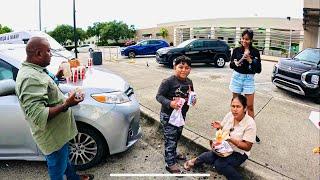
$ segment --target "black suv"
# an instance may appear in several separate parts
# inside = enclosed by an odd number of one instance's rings
[[[291,59],[289,58],[285,59],[281,59],[274,67],[272,75],[272,80],[273,84],[280,88],[302,95],[312,97],[316,97],[315,101],[320,102],[320,89],[319,85],[320,67],[320,48],[307,48],[295,56]]]
[[[175,47],[162,48],[156,51],[156,61],[160,64],[165,64],[172,68],[173,64],[173,60],[177,57],[182,55],[186,55],[190,58],[192,63],[213,63],[220,68],[224,67],[225,63],[229,61],[231,52],[229,47],[224,41],[212,39],[192,39],[185,41]]]

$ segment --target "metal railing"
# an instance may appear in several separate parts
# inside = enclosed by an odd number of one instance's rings
[[[120,46],[99,46],[98,48],[102,53],[102,57],[104,61],[118,60],[121,55],[120,54]]]

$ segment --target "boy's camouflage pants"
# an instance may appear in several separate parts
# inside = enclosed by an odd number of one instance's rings
[[[168,123],[170,116],[164,113],[160,113],[160,121],[163,127],[163,131],[165,140],[165,161],[167,165],[167,166],[171,166],[175,164],[176,162],[176,158],[177,154],[176,150],[177,148],[177,144],[181,136],[183,128],[183,126],[179,127],[174,126]]]

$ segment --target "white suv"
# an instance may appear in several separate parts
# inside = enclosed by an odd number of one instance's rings
[[[93,52],[96,48],[97,50],[97,46],[93,44],[85,44],[83,45],[82,45],[78,47],[77,46],[77,51],[80,53]],[[73,47],[72,51],[75,52],[75,50]]]

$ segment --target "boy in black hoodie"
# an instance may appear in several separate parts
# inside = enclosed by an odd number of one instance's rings
[[[175,74],[166,79],[163,80],[159,88],[158,92],[156,96],[157,101],[161,104],[160,120],[163,127],[164,134],[165,140],[165,155],[166,169],[171,173],[182,173],[179,167],[176,163],[176,159],[184,160],[187,158],[181,154],[177,154],[176,150],[178,141],[182,133],[183,126],[177,127],[173,125],[168,122],[171,114],[174,109],[179,109],[180,105],[176,99],[179,97],[186,99],[185,103],[182,106],[181,110],[184,121],[189,107],[187,104],[187,100],[190,91],[194,91],[192,81],[187,77],[191,70],[191,59],[185,56],[180,56],[175,59],[174,64],[174,70]],[[196,104],[194,100],[193,105]]]

